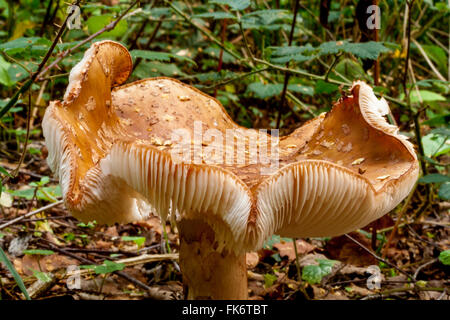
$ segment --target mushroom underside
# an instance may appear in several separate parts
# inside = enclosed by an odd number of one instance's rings
[[[383,119],[387,106],[383,100],[378,100],[369,86],[361,82],[355,82],[350,95],[339,100],[331,111],[310,121],[286,137],[277,138],[264,131],[240,127],[232,121],[219,102],[196,89],[173,79],[165,78],[146,79],[111,89],[126,80],[124,67],[128,62],[121,48],[115,45],[111,56],[100,58],[104,44],[99,44],[85,58],[84,65],[73,72],[64,103],[52,102],[45,114],[43,129],[49,152],[49,166],[59,176],[67,207],[81,220],[96,220],[100,223],[126,222],[144,219],[154,209],[164,220],[170,212],[174,219],[200,219],[208,223],[214,230],[219,248],[240,252],[261,247],[265,239],[274,233],[297,237],[338,235],[366,225],[392,209],[408,194],[418,176],[417,160],[411,144]]]

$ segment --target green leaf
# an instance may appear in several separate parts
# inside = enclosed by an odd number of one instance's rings
[[[111,14],[99,15],[101,16],[92,15],[86,22],[89,32],[91,35],[100,30],[110,23],[116,19]],[[128,25],[126,20],[120,20],[116,26],[111,31],[105,32],[98,36],[100,38],[117,38],[123,36],[128,29]]]
[[[450,265],[450,250],[447,250],[440,252],[439,259],[444,265]]]
[[[33,271],[33,275],[41,282],[46,283],[51,282],[52,278],[51,274],[50,274],[36,270],[31,270]]]
[[[272,235],[269,239],[264,242],[263,247],[265,249],[267,249],[272,250],[274,244],[279,243],[282,241],[285,241],[289,242],[293,240],[292,239],[283,237],[283,238],[278,235]]]
[[[124,241],[132,241],[137,245],[140,247],[145,243],[146,239],[145,237],[127,236],[123,236],[122,239]]]
[[[330,94],[335,92],[339,90],[339,86],[326,82],[322,80],[318,80],[316,83],[315,89],[315,93],[318,94]]]
[[[94,220],[95,221],[90,221],[86,224],[82,222],[78,223],[77,226],[79,227],[93,229],[95,226],[97,222]]]
[[[30,47],[39,45],[50,46],[52,42],[47,39],[38,37],[22,37],[2,44],[0,44],[0,51],[4,51],[8,53],[10,55],[22,52],[29,48]]]
[[[113,262],[114,261],[105,260],[103,264],[101,265],[90,265],[80,266],[80,268],[85,269],[92,269],[97,274],[105,274],[123,270],[125,268],[125,264]]]
[[[442,184],[438,192],[438,196],[442,199],[446,200],[450,200],[450,184],[449,182],[445,182],[447,183]]]
[[[257,98],[263,99],[279,95],[281,94],[283,88],[283,84],[264,84],[260,82],[256,82],[248,85],[247,90],[247,92],[253,92]]]
[[[447,137],[438,134],[434,134],[430,133],[432,134],[427,134],[426,136],[422,137],[422,143],[424,148],[424,152],[425,156],[429,157],[438,156],[446,153],[450,151],[450,146],[448,143]]]
[[[275,63],[285,63],[291,61],[302,62],[306,61],[311,60],[319,56],[316,54],[318,50],[313,47],[308,43],[307,45],[303,46],[278,47],[270,47],[272,50],[271,61]]]
[[[310,86],[307,86],[299,84],[289,84],[287,87],[288,90],[291,91],[304,94],[309,96],[313,96],[314,92],[314,88]]]
[[[54,254],[54,251],[50,250],[36,249],[31,249],[27,250],[24,250],[23,252],[24,254],[33,255],[50,255]]]
[[[12,178],[12,177],[7,170],[0,166],[0,173],[11,178]]]
[[[335,70],[340,74],[348,79],[363,79],[367,76],[363,68],[359,62],[359,61],[353,59],[347,58],[343,58],[345,59],[340,60],[335,67]],[[330,78],[335,78],[344,81],[340,76],[336,76],[332,74],[331,73]]]
[[[1,247],[0,248],[0,262],[3,262],[7,268],[13,276],[18,286],[26,298],[28,300],[32,300],[31,299],[24,284],[22,279],[12,264],[7,257],[5,253]]]
[[[445,136],[450,137],[450,128],[436,128],[432,130],[431,129],[430,133],[437,134],[443,136]]]
[[[450,114],[443,114],[445,115],[441,115],[433,117],[430,119],[423,122],[422,124],[433,126],[445,125],[449,123],[450,123]]]
[[[220,53],[221,49],[216,47],[207,47],[203,52],[217,59],[220,57]],[[228,53],[224,51],[222,55],[223,55],[222,58],[223,63],[235,63],[236,61],[236,60],[233,56]]]
[[[289,12],[290,11],[278,9],[268,9],[266,10],[259,10],[248,13],[242,16],[242,22],[244,23],[258,25],[270,25],[277,21],[281,19],[285,19],[290,17]]]
[[[316,261],[320,264],[316,265],[309,265],[304,267],[302,271],[302,279],[306,281],[311,284],[316,284],[321,282],[323,277],[331,273],[333,265],[338,262],[334,260],[320,259],[316,259]]]
[[[268,288],[272,286],[277,279],[277,276],[275,275],[270,274],[266,273],[265,275],[264,273],[265,288]]]
[[[419,181],[421,183],[437,183],[448,182],[450,181],[450,177],[440,174],[435,173],[433,174],[429,174],[420,178]]]
[[[8,87],[8,86],[12,86],[14,83],[11,79],[9,75],[8,70],[9,69],[11,64],[5,60],[1,55],[0,57],[0,84],[2,84]]]
[[[420,103],[421,99],[423,102],[442,101],[446,101],[446,98],[439,94],[428,90],[419,90],[417,93],[417,90],[412,90],[410,94],[410,99],[411,103]],[[403,100],[405,96],[403,95],[405,94],[401,94],[399,97],[400,100]]]
[[[250,0],[210,0],[209,3],[223,5],[227,5],[233,10],[243,10],[250,6]]]
[[[448,65],[447,61],[448,61],[447,55],[445,51],[441,47],[434,45],[422,45],[422,47],[426,53],[428,57],[429,57],[434,61],[436,65],[439,69],[441,73],[446,73],[448,69],[447,65]]]
[[[230,13],[221,11],[216,11],[218,12],[208,12],[194,15],[193,18],[213,18],[214,20],[229,19],[237,19],[235,18],[237,17]]]
[[[353,54],[358,57],[364,59],[370,59],[374,60],[378,58],[379,54],[390,51],[390,50],[381,43],[372,41],[360,43],[351,43],[346,40],[343,41],[333,41],[322,43],[319,47],[321,55],[330,54],[336,54],[340,51]]]
[[[155,60],[158,61],[168,62],[173,58],[182,61],[188,61],[193,64],[196,65],[195,61],[186,57],[177,55],[175,54],[164,52],[160,52],[145,50],[132,50],[130,53],[133,58],[137,58],[137,57],[153,61]]]

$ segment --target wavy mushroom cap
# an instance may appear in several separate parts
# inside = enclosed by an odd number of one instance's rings
[[[59,176],[67,208],[80,220],[96,220],[100,223],[128,222],[143,219],[154,209],[164,220],[170,211],[176,217],[203,219],[214,229],[220,246],[239,251],[259,248],[271,234],[298,237],[339,235],[362,227],[393,209],[410,191],[418,176],[418,162],[412,146],[384,117],[389,111],[386,101],[377,99],[369,86],[362,82],[354,82],[350,95],[340,99],[329,112],[308,122],[288,136],[278,138],[257,130],[240,127],[231,119],[218,101],[190,86],[170,78],[151,78],[113,88],[126,80],[131,70],[131,58],[126,48],[116,42],[102,41],[93,44],[81,62],[72,70],[64,100],[51,102],[43,121],[43,131],[49,151],[48,165]]]

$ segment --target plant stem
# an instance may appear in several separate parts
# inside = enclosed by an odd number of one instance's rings
[[[281,99],[278,111],[276,122],[276,128],[278,129],[280,126],[281,120],[281,116],[284,106],[286,98],[286,94],[289,78],[289,73],[286,73],[284,79],[283,88],[281,96]],[[295,0],[294,9],[294,14],[290,32],[288,44],[289,48],[291,46],[295,29],[297,15],[299,4],[299,0]],[[289,60],[286,64],[286,68],[290,67],[289,66]]]

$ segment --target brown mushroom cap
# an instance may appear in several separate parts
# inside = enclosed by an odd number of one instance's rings
[[[340,99],[331,111],[312,120],[289,135],[279,139],[235,124],[218,101],[190,86],[170,78],[151,78],[114,88],[125,81],[131,69],[130,56],[124,47],[112,41],[94,43],[83,59],[72,71],[64,102],[52,102],[46,112],[43,123],[44,134],[49,151],[49,164],[59,177],[67,207],[80,220],[96,220],[101,223],[127,222],[144,218],[152,207],[164,220],[169,212],[176,217],[202,219],[212,226],[221,246],[240,251],[261,247],[265,239],[274,233],[294,237],[337,235],[362,227],[393,209],[410,191],[418,176],[418,163],[412,145],[383,117],[389,110],[385,99],[378,100],[369,86],[362,82],[354,82],[350,95]],[[263,149],[272,150],[275,144],[276,152],[269,152],[267,161],[255,161],[253,155],[261,156]],[[179,157],[180,146],[188,151],[187,158]],[[241,142],[242,150],[232,149],[236,142]],[[231,138],[225,143],[220,137]],[[278,170],[272,170],[275,162]]]

